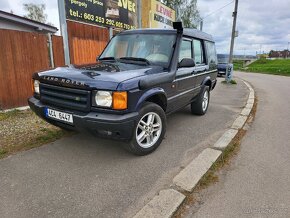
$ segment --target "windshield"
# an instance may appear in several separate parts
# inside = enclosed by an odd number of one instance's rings
[[[228,63],[228,55],[220,54],[217,55],[218,61],[218,63]]]
[[[105,60],[130,61],[133,63],[142,61],[148,64],[159,65],[168,68],[169,64],[173,51],[173,46],[175,42],[176,35],[172,34],[125,34],[118,35],[112,39],[107,47],[98,60]]]

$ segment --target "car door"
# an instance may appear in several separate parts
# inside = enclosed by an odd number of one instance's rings
[[[178,68],[176,73],[176,77],[173,83],[176,87],[176,92],[174,96],[173,96],[169,99],[174,107],[174,109],[178,109],[190,103],[195,94],[194,79],[195,67],[184,67],[182,68]],[[193,48],[192,39],[190,38],[185,38],[185,36],[182,40],[179,53],[179,63],[184,58],[193,58]]]
[[[195,86],[198,90],[200,86],[204,79],[207,75],[206,75],[209,69],[209,67],[207,63],[206,64],[205,50],[205,46],[203,41],[198,39],[193,39],[193,57],[195,61],[196,64],[194,73],[195,75]]]

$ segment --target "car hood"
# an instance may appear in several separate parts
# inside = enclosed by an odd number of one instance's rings
[[[226,69],[228,64],[226,63],[218,63],[218,66],[217,67],[220,71],[222,69]]]
[[[99,89],[116,90],[119,84],[128,80],[134,79],[138,77],[142,77],[157,73],[164,72],[163,67],[157,66],[138,65],[116,62],[99,62],[94,64],[84,65],[72,65],[65,67],[61,67],[46,71],[40,72],[34,75],[34,78],[40,80],[40,82],[56,85],[76,88],[89,89],[93,89],[97,88]]]
[[[227,66],[229,64],[225,63],[218,63],[218,66]]]

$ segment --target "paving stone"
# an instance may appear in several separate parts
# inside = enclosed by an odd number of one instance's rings
[[[232,140],[236,135],[238,132],[238,130],[234,129],[230,129],[226,131],[213,146],[214,148],[223,150],[229,145]]]
[[[139,211],[134,217],[135,218],[170,218],[173,214],[178,208],[181,205],[185,198],[185,195],[175,190],[171,189],[166,189],[168,190],[164,190],[160,191],[159,195],[157,195]]]

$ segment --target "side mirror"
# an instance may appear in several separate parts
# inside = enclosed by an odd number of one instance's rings
[[[99,60],[99,56],[96,56],[96,62],[100,61]]]
[[[181,60],[179,64],[179,68],[184,68],[195,67],[195,61],[193,59],[189,58],[185,58]]]

